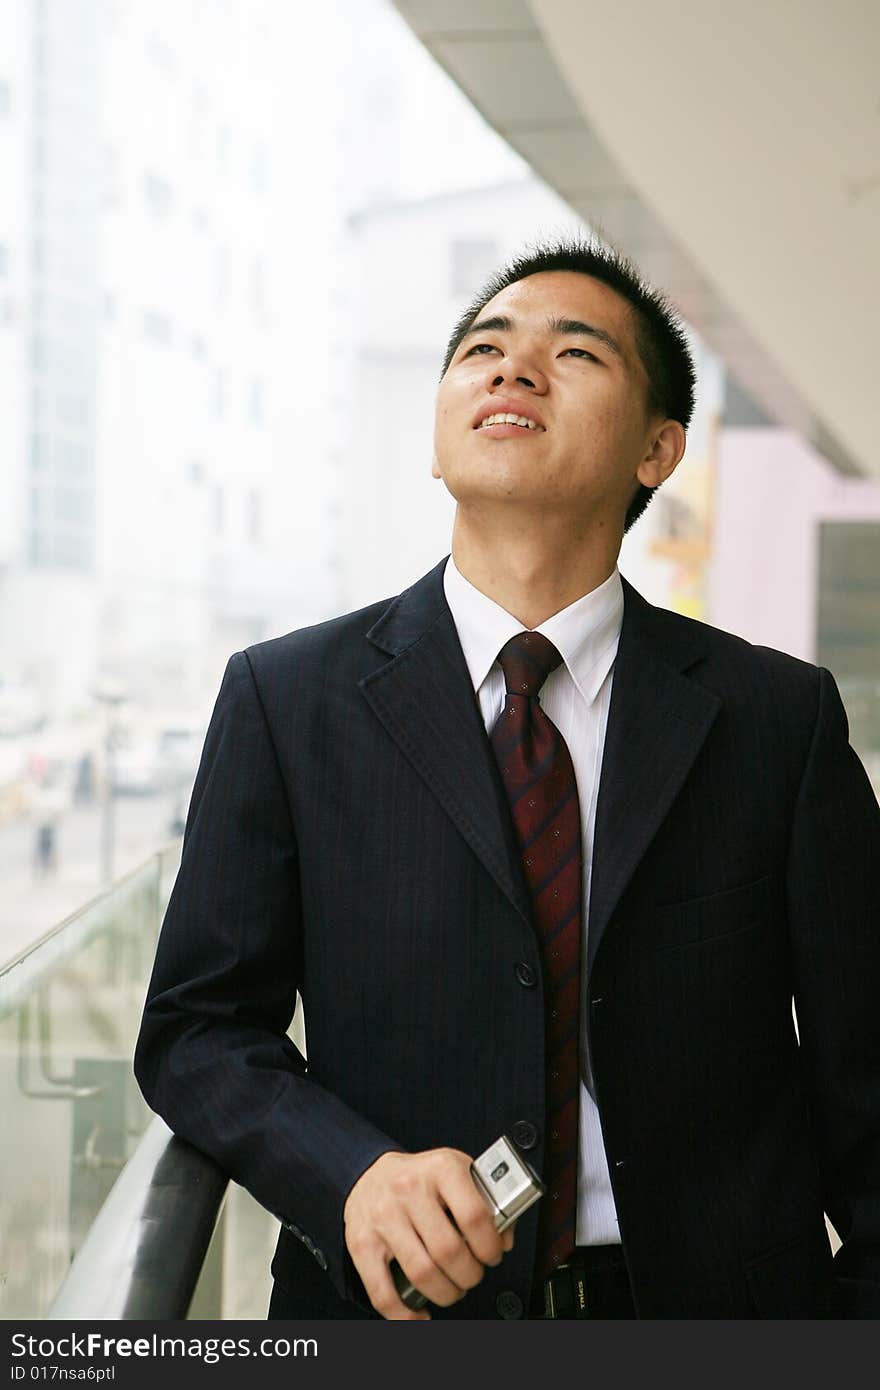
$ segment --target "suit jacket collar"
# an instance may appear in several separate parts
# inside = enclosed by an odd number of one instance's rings
[[[608,923],[634,871],[671,806],[721,706],[720,698],[685,674],[705,653],[701,625],[652,606],[623,578],[624,614],[615,666],[597,806],[589,916],[588,963],[591,969]],[[363,693],[385,728],[432,790],[503,893],[527,922],[531,922],[528,896],[506,798],[443,587],[444,560],[395,599],[367,632],[367,639],[390,659],[359,682]]]

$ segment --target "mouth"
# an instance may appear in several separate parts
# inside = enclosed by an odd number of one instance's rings
[[[473,427],[476,431],[490,434],[496,437],[513,437],[530,433],[536,433],[545,432],[544,427],[534,420],[528,417],[509,412],[490,414]]]

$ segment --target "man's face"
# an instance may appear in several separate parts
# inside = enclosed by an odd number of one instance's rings
[[[548,511],[571,511],[620,525],[639,481],[639,471],[659,420],[647,416],[647,377],[636,348],[634,316],[627,301],[599,281],[574,271],[539,272],[507,287],[485,305],[457,349],[440,384],[436,404],[433,471],[460,503],[519,502]],[[531,424],[483,423],[497,413],[530,418]]]

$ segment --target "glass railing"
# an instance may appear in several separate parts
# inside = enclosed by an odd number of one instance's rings
[[[70,1321],[106,1320],[173,1321],[193,1317],[217,1319],[222,1315],[224,1217],[220,1214],[229,1178],[212,1160],[169,1130],[157,1115],[114,1184],[47,1313],[48,1319]]]
[[[0,968],[0,1247],[0,1319],[39,1319],[47,1316],[97,1218],[121,1172],[138,1148],[153,1118],[133,1077],[132,1057],[159,929],[179,862],[180,842],[161,851]],[[189,1313],[189,1317],[264,1318],[272,1285],[269,1269],[279,1224],[242,1189],[231,1183]],[[77,1316],[93,1315],[86,1289],[77,1290]],[[112,1252],[105,1221],[96,1248]],[[297,1018],[291,1031],[303,1048],[301,1018]]]
[[[160,852],[0,968],[0,1113],[3,1117],[2,1180],[0,1187],[0,1318],[42,1318],[114,1182],[152,1117],[134,1082],[131,1058],[161,919],[179,859],[178,844]]]

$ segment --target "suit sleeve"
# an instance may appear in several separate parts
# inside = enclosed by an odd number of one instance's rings
[[[135,1055],[135,1074],[147,1101],[176,1132],[210,1155],[284,1223],[295,1223],[343,1297],[364,1296],[345,1249],[342,1210],[351,1185],[382,1152],[401,1147],[309,1077],[304,1059],[287,1035],[302,973],[303,928],[296,843],[288,799],[247,653],[230,658],[208,731],[188,813],[181,864],[161,932]]]
[[[790,844],[787,887],[795,979],[795,1003],[801,1048],[819,1151],[824,1207],[843,1244],[834,1258],[840,1316],[880,1318],[880,880],[880,809],[863,766],[849,744],[846,715],[833,676],[823,668],[818,671],[819,693],[816,720],[798,795]]]

